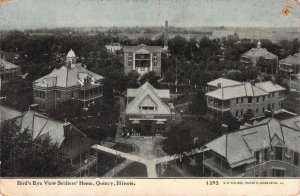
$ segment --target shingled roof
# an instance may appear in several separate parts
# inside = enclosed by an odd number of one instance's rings
[[[207,85],[211,86],[218,87],[218,84],[221,84],[221,87],[225,87],[230,86],[242,84],[243,83],[234,80],[223,78],[218,78],[218,79],[208,82]]]
[[[63,88],[78,86],[83,84],[84,83],[84,79],[88,76],[90,76],[92,80],[92,82],[96,82],[101,80],[105,78],[104,77],[90,71],[85,68],[82,67],[81,64],[74,64],[69,68],[65,67],[67,66],[63,66],[59,69],[55,69],[49,74],[35,81],[34,80],[34,85],[40,87],[65,87]]]
[[[170,107],[164,102],[163,102],[158,94],[159,91],[153,87],[150,83],[147,82],[139,88],[135,93],[135,97],[126,107],[126,114],[171,114]],[[157,106],[157,110],[148,111],[140,110],[140,105],[145,105],[150,106],[155,105]],[[165,94],[169,94],[169,92]],[[167,97],[169,96],[165,96],[163,97]]]
[[[263,149],[276,145],[278,142],[282,143],[287,147],[292,150],[300,153],[300,145],[295,145],[300,142],[300,129],[296,129],[289,127],[273,118],[269,118],[253,126],[242,129],[239,131],[227,134],[224,135],[204,145],[213,151],[224,157],[232,168],[241,165],[245,163],[250,163],[256,161],[254,154],[254,152]]]
[[[229,86],[220,88],[214,91],[212,91],[208,93],[206,93],[206,95],[220,100],[227,100],[235,98],[246,97],[253,97],[267,95],[269,94],[265,91],[255,86],[248,82],[245,83],[242,83],[238,85]]]
[[[282,64],[298,65],[300,65],[300,53],[296,53],[296,54],[288,56],[289,57],[280,60],[279,63]]]
[[[266,59],[277,59],[278,57],[272,53],[266,50],[268,49],[264,48],[261,48],[261,42],[258,42],[257,44],[257,48],[253,48],[241,55],[242,57],[255,58],[264,57]]]
[[[18,66],[14,64],[9,62],[2,59],[0,59],[0,67],[3,66],[4,68],[4,70],[19,69],[20,69],[20,66]]]

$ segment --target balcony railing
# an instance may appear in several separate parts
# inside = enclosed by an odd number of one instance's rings
[[[215,104],[210,102],[208,102],[207,106],[213,109],[221,111],[226,111],[230,110],[230,105],[228,104],[222,106],[222,105]]]
[[[244,174],[244,170],[242,169],[237,170],[233,169],[227,164],[226,160],[224,160],[218,161],[216,157],[214,156],[210,158],[208,158],[204,157],[203,165],[204,163],[204,165],[212,170],[217,173],[224,177],[228,177],[226,176],[233,177],[242,177]]]
[[[95,156],[90,156],[86,159],[81,160],[81,162],[76,164],[73,163],[72,165],[75,170],[75,174],[76,174],[87,169],[93,165],[97,162],[97,157]]]

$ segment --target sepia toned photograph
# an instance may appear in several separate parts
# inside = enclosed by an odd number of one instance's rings
[[[91,185],[81,179],[99,179],[95,185],[111,185],[105,180],[120,179],[257,179],[300,178],[300,0],[254,0],[250,1],[232,0],[50,0],[0,0],[0,173],[1,179],[44,178],[53,178],[64,186]],[[111,186],[134,186],[134,181],[112,181]],[[37,185],[32,181],[17,181],[18,186]],[[76,183],[62,179],[77,179]],[[220,181],[208,181],[215,186]],[[52,184],[48,181],[43,181],[44,185]]]

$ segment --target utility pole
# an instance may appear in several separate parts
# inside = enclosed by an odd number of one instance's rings
[[[175,58],[176,74],[176,78],[175,82],[176,88],[176,94],[178,92],[177,85],[178,81],[177,80],[177,58]]]

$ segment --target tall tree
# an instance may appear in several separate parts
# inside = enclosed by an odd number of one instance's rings
[[[49,177],[70,176],[72,169],[70,163],[68,162],[58,154],[58,149],[57,145],[51,144],[50,139],[46,138],[42,140],[40,139],[33,141],[31,136],[27,129],[21,132],[19,127],[16,124],[14,120],[9,120],[2,123],[0,129],[1,133],[0,137],[1,139],[0,147],[1,157],[1,176],[6,177]]]

